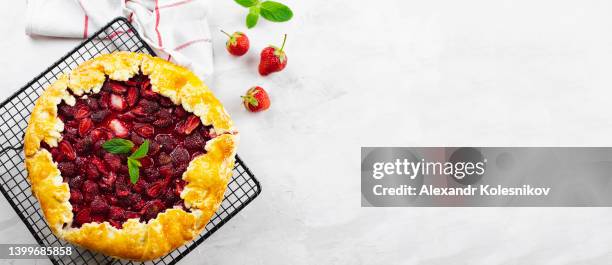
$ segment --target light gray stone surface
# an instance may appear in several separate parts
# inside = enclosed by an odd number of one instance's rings
[[[291,23],[273,24],[262,20],[255,29],[246,31],[252,42],[251,51],[242,58],[229,57],[224,50],[224,36],[215,34],[215,80],[210,84],[235,120],[242,136],[239,153],[263,183],[263,193],[256,201],[183,260],[181,264],[547,264],[607,264],[612,260],[612,209],[603,208],[360,208],[360,146],[609,146],[612,142],[612,124],[610,102],[612,83],[612,21],[610,1],[536,1],[444,0],[422,1],[308,1],[286,0],[296,13]],[[0,12],[0,50],[5,51],[0,58],[0,98],[5,98],[73,47],[78,41],[57,39],[32,39],[24,35],[24,1],[10,1]],[[280,73],[261,78],[256,71],[259,51],[267,44],[280,44],[284,32],[290,34],[286,48],[289,59],[288,67]],[[214,33],[219,26],[227,31],[242,30],[245,11],[230,0],[215,0],[211,23]],[[0,243],[34,241],[3,197],[0,202]],[[262,85],[272,94],[272,108],[267,112],[253,115],[244,111],[239,96],[252,85]],[[9,264],[28,264],[23,261],[15,262],[0,261]]]

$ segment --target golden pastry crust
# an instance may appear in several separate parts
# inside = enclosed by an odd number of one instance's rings
[[[221,203],[234,166],[238,137],[229,116],[221,104],[203,82],[187,69],[158,58],[143,54],[126,52],[116,52],[98,57],[81,64],[68,75],[63,75],[54,83],[45,90],[35,104],[24,139],[24,150],[26,157],[26,165],[33,192],[40,202],[46,220],[54,234],[68,241],[113,257],[143,261],[158,258],[193,239],[202,231]],[[50,153],[41,147],[41,141],[45,141],[51,148],[57,146],[64,126],[57,114],[57,105],[63,101],[70,105],[75,105],[75,98],[68,92],[68,88],[76,95],[82,95],[86,93],[98,93],[107,75],[110,79],[124,81],[140,72],[150,77],[152,90],[172,99],[175,104],[181,104],[187,110],[198,116],[204,125],[212,125],[218,136],[207,142],[205,148],[207,152],[193,159],[182,177],[187,183],[180,195],[190,213],[178,208],[168,209],[146,223],[141,222],[137,219],[130,219],[124,223],[120,230],[107,223],[87,223],[78,228],[71,227],[73,219],[72,207],[69,202],[70,193],[68,184],[64,183],[59,170]]]

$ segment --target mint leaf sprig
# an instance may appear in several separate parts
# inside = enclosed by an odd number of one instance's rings
[[[145,157],[148,152],[149,148],[149,140],[145,140],[127,159],[128,170],[130,178],[130,181],[134,184],[138,181],[139,177],[140,168],[142,165],[139,159]],[[118,138],[114,138],[103,143],[102,147],[107,151],[114,154],[127,154],[131,151],[134,146],[133,142],[129,140]]]
[[[134,145],[134,143],[129,140],[118,138],[114,138],[112,139],[107,141],[103,143],[102,147],[107,151],[114,154],[125,154],[130,152]]]
[[[261,2],[258,0],[234,0],[235,2],[244,7],[249,8],[249,12],[246,18],[246,24],[248,28],[253,28],[257,23],[260,15],[265,19],[269,21],[276,22],[284,22],[289,20],[293,17],[293,13],[291,9],[287,6],[281,3],[274,1],[265,1]]]

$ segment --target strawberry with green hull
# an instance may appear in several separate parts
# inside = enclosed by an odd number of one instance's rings
[[[240,32],[235,32],[231,35],[226,32],[222,30],[220,31],[229,37],[229,38],[227,42],[226,43],[226,48],[230,54],[237,56],[241,56],[248,52],[250,44],[248,38],[244,33]]]
[[[280,49],[274,46],[270,46],[263,49],[261,53],[261,57],[259,67],[259,72],[262,76],[266,76],[271,73],[278,72],[282,70],[286,67],[288,58],[284,51],[283,51],[287,36],[285,33],[283,43]]]
[[[245,96],[242,96],[244,105],[246,109],[252,112],[258,112],[266,110],[270,107],[270,100],[267,93],[263,88],[257,86],[248,90]]]

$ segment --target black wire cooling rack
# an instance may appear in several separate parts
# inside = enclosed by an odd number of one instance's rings
[[[0,106],[0,117],[2,121],[0,125],[0,190],[25,224],[38,243],[43,246],[66,246],[70,244],[59,240],[52,233],[43,218],[39,203],[32,193],[25,168],[22,147],[23,136],[31,110],[40,93],[62,73],[66,73],[81,63],[100,54],[110,53],[114,51],[130,51],[154,54],[153,50],[143,41],[128,21],[123,18],[116,18],[91,37],[82,43],[5,101]],[[159,259],[145,264],[175,264],[193,250],[234,216],[259,195],[261,187],[258,181],[240,158],[236,157],[236,164],[233,170],[233,175],[220,208],[207,225],[205,230],[199,237]],[[114,259],[104,255],[81,248],[73,246],[73,255],[60,257],[48,256],[54,264],[136,264],[130,261]]]

